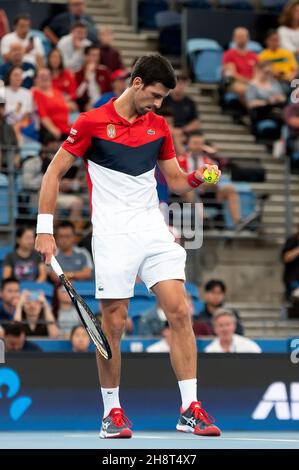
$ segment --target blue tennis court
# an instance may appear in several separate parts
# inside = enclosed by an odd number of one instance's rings
[[[107,449],[111,450],[116,449],[299,449],[299,432],[225,432],[220,438],[204,437],[197,437],[192,435],[175,432],[135,432],[132,439],[106,440],[100,439],[97,433],[93,432],[0,432],[0,449]]]

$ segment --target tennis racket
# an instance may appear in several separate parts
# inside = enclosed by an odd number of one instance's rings
[[[82,323],[85,328],[91,339],[94,343],[100,353],[105,359],[110,360],[112,356],[112,352],[107,339],[104,334],[99,323],[93,314],[89,307],[83,299],[76,291],[72,285],[63,272],[61,267],[58,262],[54,256],[52,256],[51,261],[51,266],[54,271],[64,286],[74,305]]]

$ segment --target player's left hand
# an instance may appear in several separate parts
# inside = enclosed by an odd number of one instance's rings
[[[209,171],[214,170],[217,175],[217,179],[216,180],[213,184],[217,184],[219,180],[221,175],[221,171],[218,167],[217,165],[211,164],[204,164],[197,169],[195,173],[195,177],[203,181],[204,183],[204,179],[203,175],[204,171],[208,169]]]

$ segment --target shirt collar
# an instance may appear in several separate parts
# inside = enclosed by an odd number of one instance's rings
[[[143,121],[145,119],[146,115],[141,115],[136,118],[133,122],[130,122],[123,117],[118,114],[115,108],[114,103],[114,102],[117,98],[118,97],[113,97],[107,104],[107,106],[110,117],[112,121],[118,124],[123,124],[129,126],[133,125],[139,121]]]

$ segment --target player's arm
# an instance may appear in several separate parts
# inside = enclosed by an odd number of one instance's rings
[[[70,169],[76,159],[72,154],[62,148],[60,148],[49,165],[47,170],[43,177],[40,191],[38,213],[39,213],[38,228],[35,244],[35,248],[44,258],[46,264],[50,264],[51,257],[56,251],[56,244],[53,235],[53,220],[59,189],[60,182],[65,173]]]
[[[217,174],[216,184],[220,178],[221,172],[216,165],[205,164],[200,167],[195,171],[189,174],[185,172],[180,168],[176,158],[173,158],[165,160],[159,160],[159,166],[166,180],[168,186],[171,191],[177,194],[183,194],[192,190],[204,183],[203,173],[206,169],[210,170],[214,169]]]

